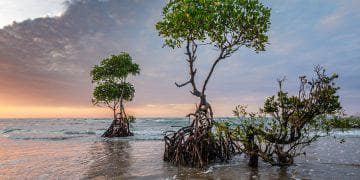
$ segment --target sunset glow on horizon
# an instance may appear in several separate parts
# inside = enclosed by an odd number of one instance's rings
[[[0,106],[0,110],[1,118],[112,118],[112,110],[106,107],[90,106],[77,106],[69,107],[53,106],[55,107],[47,106]],[[127,111],[129,115],[133,115],[140,118],[182,117],[184,117],[195,109],[195,104],[149,104],[144,106],[138,107],[127,107]],[[218,107],[216,113],[217,117],[226,117],[231,116],[231,109],[234,107],[221,106],[217,105],[216,107]],[[257,107],[251,107],[250,105],[249,109],[255,111]]]

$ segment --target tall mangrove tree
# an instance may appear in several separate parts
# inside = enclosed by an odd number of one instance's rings
[[[229,57],[242,47],[247,47],[253,49],[257,52],[264,51],[268,38],[266,34],[270,25],[270,9],[257,0],[169,0],[163,9],[162,13],[163,17],[156,25],[159,35],[165,39],[164,45],[174,49],[177,48],[185,47],[186,62],[188,63],[188,68],[189,78],[183,83],[175,83],[177,87],[182,87],[187,85],[191,85],[191,94],[200,99],[195,112],[188,115],[193,119],[191,125],[183,128],[173,134],[168,134],[165,138],[165,145],[164,160],[172,162],[179,165],[202,166],[217,159],[223,160],[228,157],[227,148],[223,148],[223,143],[216,141],[211,134],[211,130],[214,122],[213,115],[213,111],[206,95],[206,90],[211,77],[213,74],[216,66],[222,61]],[[210,60],[211,66],[203,81],[198,82],[196,63],[198,59],[198,51],[200,46],[211,48],[217,50],[217,56]]]

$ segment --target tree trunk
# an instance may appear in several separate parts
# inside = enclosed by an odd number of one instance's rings
[[[113,118],[115,121],[116,117],[116,110],[117,109],[113,108]]]
[[[252,149],[252,152],[250,154],[248,165],[251,167],[255,168],[258,167],[258,160],[259,156],[258,155],[259,149],[257,145],[255,144]]]
[[[249,148],[248,148],[250,152],[249,155],[249,160],[248,165],[253,168],[258,167],[258,162],[259,154],[258,156],[259,151],[259,147],[258,146],[255,142],[255,137],[252,126],[251,128],[250,126],[247,137],[249,145]]]
[[[279,167],[280,166],[287,166],[293,164],[294,160],[292,156],[286,153],[281,152],[277,152],[277,156],[278,156],[277,158]]]
[[[191,94],[199,98],[200,102],[194,113],[188,115],[188,117],[192,119],[191,125],[182,128],[176,132],[170,134],[166,134],[164,138],[165,144],[164,160],[179,165],[196,166],[201,167],[206,165],[209,163],[219,159],[223,161],[228,159],[230,150],[234,148],[227,147],[232,145],[231,140],[223,140],[223,138],[215,139],[211,132],[214,123],[212,109],[209,103],[207,102],[205,93],[208,82],[216,66],[220,60],[224,58],[223,55],[224,51],[222,48],[220,55],[213,64],[211,69],[204,82],[201,91],[198,91],[195,80],[196,70],[194,67],[194,63],[196,59],[196,55],[197,45],[193,39],[189,37],[187,41],[186,49],[187,61],[189,64],[189,69],[190,79],[186,82],[181,84],[175,83],[176,87],[182,87],[188,84],[192,86]]]

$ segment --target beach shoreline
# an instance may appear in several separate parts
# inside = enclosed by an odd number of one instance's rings
[[[329,137],[323,138],[308,148],[306,157],[302,156],[296,160],[296,164],[287,168],[275,167],[261,162],[259,168],[253,170],[247,166],[247,160],[242,156],[236,156],[228,163],[215,163],[200,169],[196,168],[178,167],[162,160],[164,145],[162,138],[162,131],[170,129],[172,125],[183,125],[187,123],[186,119],[161,119],[153,120],[139,119],[133,126],[135,136],[128,138],[119,138],[109,139],[100,137],[101,132],[108,124],[110,120],[26,120],[8,121],[0,120],[1,128],[0,145],[0,178],[8,179],[37,178],[46,179],[50,178],[73,179],[93,178],[98,179],[110,178],[131,179],[182,179],[186,178],[209,179],[284,179],[294,178],[309,179],[356,179],[360,177],[360,152],[358,148],[360,144],[360,130],[354,129],[347,132],[336,131],[337,138]],[[346,139],[344,143],[340,143],[342,138]]]

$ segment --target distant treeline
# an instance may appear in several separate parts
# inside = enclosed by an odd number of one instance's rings
[[[332,120],[331,123],[332,127],[337,128],[360,128],[360,116],[342,116],[344,117],[339,117]]]

